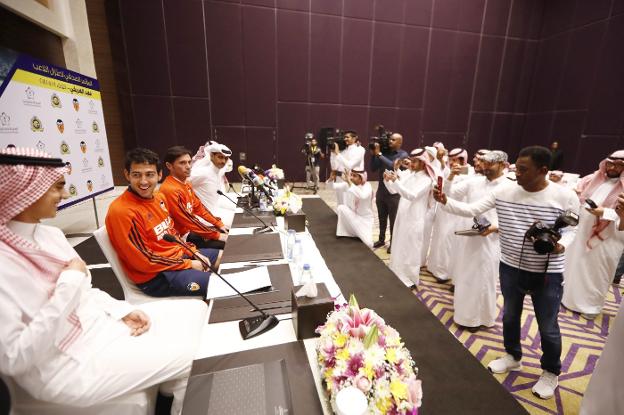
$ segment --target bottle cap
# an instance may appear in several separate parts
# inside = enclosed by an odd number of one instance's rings
[[[310,270],[310,265],[306,263],[306,264],[303,265],[303,270]]]

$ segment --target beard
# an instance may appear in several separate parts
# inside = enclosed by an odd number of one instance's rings
[[[612,178],[611,179],[620,177],[621,173],[622,172],[612,171],[607,171],[606,174],[608,178]]]

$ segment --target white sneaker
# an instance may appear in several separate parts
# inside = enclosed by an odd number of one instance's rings
[[[533,386],[532,391],[534,395],[542,399],[549,399],[553,397],[555,389],[558,387],[558,376],[548,371],[544,370],[537,383]]]
[[[510,371],[518,371],[522,369],[522,365],[520,361],[515,360],[513,356],[509,354],[499,358],[492,361],[488,364],[488,369],[493,373],[499,374],[506,373]]]

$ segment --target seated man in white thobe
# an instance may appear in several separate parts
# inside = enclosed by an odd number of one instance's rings
[[[454,322],[472,332],[476,332],[481,326],[490,327],[494,325],[497,313],[496,302],[496,283],[499,278],[500,247],[498,237],[498,218],[494,208],[481,215],[492,225],[478,236],[457,236],[457,248],[454,252],[454,260],[451,266],[451,272],[454,277],[455,290],[454,295]],[[476,175],[471,179],[463,181],[457,184],[451,181],[449,187],[454,197],[463,199],[468,203],[475,202],[500,187],[507,186],[516,186],[513,182],[507,179],[504,174],[507,161],[507,154],[501,151],[492,151],[479,157],[478,164],[483,174]]]
[[[172,414],[180,413],[191,366],[199,341],[202,326],[206,323],[207,306],[204,302],[196,300],[164,300],[135,307],[124,301],[119,301],[91,286],[91,277],[84,262],[80,259],[59,229],[41,224],[40,220],[54,217],[59,203],[70,195],[65,189],[65,163],[35,149],[19,149],[13,148],[0,151],[0,253],[0,373],[10,377],[34,398],[44,401],[78,407],[87,407],[156,385],[161,385],[161,391],[174,394]]]
[[[614,210],[618,196],[624,189],[624,149],[613,153],[601,162],[597,171],[581,180],[577,188],[582,203],[585,203],[585,209],[581,209],[577,233],[576,237],[567,251],[564,278],[565,282],[562,303],[566,308],[581,313],[586,319],[593,319],[600,314],[621,254],[624,247],[624,233],[618,232],[619,218]],[[591,203],[596,204],[592,208]]]
[[[334,147],[331,149],[330,158],[330,164],[332,172],[336,172],[336,183],[345,182],[342,176],[352,170],[364,171],[364,163],[365,149],[357,143],[358,137],[356,131],[344,131],[344,140],[346,144],[346,148],[340,151],[337,143],[334,143]],[[336,198],[338,206],[344,204],[344,189],[336,189]]]
[[[227,194],[228,190],[228,186],[225,174],[232,169],[227,168],[232,152],[227,146],[214,142],[210,142],[202,149],[205,155],[197,154],[194,159],[189,180],[196,194],[202,202],[205,207],[216,216],[224,218],[229,215],[223,214],[222,210],[234,210],[236,206],[234,204],[218,194],[217,189]]]
[[[344,190],[344,204],[337,207],[338,222],[336,232],[336,236],[358,237],[361,241],[369,247],[373,247],[372,234],[373,221],[372,198],[373,194],[371,185],[367,181],[367,173],[364,171],[353,170],[348,174],[343,175],[347,182],[336,182],[334,173],[327,182],[330,186],[336,190],[340,189]]]
[[[390,193],[397,193],[401,196],[396,217],[389,267],[407,287],[414,289],[418,285],[421,265],[421,252],[423,244],[424,224],[427,210],[433,203],[431,192],[432,188],[432,182],[435,178],[435,173],[425,149],[419,148],[410,152],[410,166],[409,173],[398,175],[394,172],[387,172],[384,176],[384,182]]]

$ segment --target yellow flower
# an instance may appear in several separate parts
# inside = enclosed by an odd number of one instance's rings
[[[392,405],[392,401],[388,398],[384,398],[382,399],[378,399],[376,402],[376,406],[382,414],[383,413],[387,413],[389,409],[390,409]]]
[[[348,338],[345,334],[339,333],[338,332],[335,336],[334,341],[335,346],[338,348],[344,347],[348,339]]]
[[[366,377],[370,380],[372,380],[374,375],[373,365],[367,363],[363,368],[363,372]]]
[[[386,360],[391,363],[396,363],[397,359],[396,353],[396,349],[392,348],[388,348],[386,352]]]
[[[349,353],[348,349],[345,348],[336,353],[336,359],[346,361],[349,357]]]
[[[407,398],[408,389],[407,384],[404,383],[399,380],[393,380],[390,384],[390,390],[393,396],[397,399],[406,400]]]

